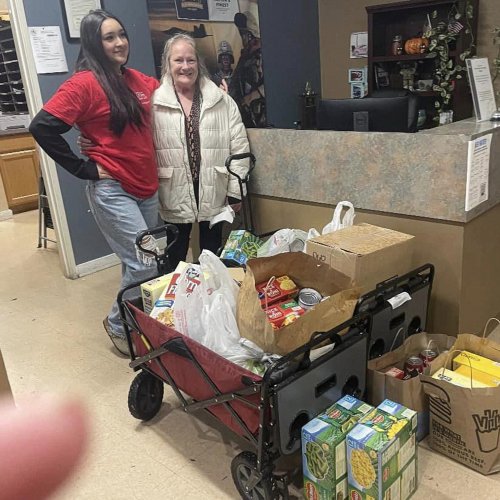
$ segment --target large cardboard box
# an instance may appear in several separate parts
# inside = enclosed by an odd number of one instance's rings
[[[9,400],[13,402],[13,397],[5,366],[2,355],[1,350],[0,351],[0,398]]]
[[[396,275],[402,275],[412,270],[414,236],[388,229],[364,223],[339,230],[307,241],[306,246],[306,253],[329,265],[333,268],[350,277],[363,293],[374,289],[377,284]]]

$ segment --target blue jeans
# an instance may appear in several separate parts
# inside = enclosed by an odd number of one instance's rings
[[[104,179],[97,181],[89,181],[86,188],[87,198],[93,215],[98,226],[112,250],[120,259],[122,263],[122,272],[121,289],[132,283],[147,280],[157,273],[155,265],[147,266],[138,259],[136,253],[135,240],[138,232],[158,225],[158,197],[157,193],[146,199],[138,198],[124,191],[119,182],[111,179]],[[109,325],[113,333],[119,336],[124,336],[124,330],[120,317],[117,301],[115,299],[108,317]]]

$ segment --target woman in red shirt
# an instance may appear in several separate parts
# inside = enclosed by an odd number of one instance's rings
[[[144,281],[155,274],[155,269],[149,266],[136,255],[135,240],[137,233],[158,223],[158,176],[151,127],[151,97],[159,84],[156,79],[125,67],[129,54],[129,40],[126,30],[116,17],[102,10],[94,10],[81,20],[81,48],[74,75],[65,82],[32,121],[30,131],[42,149],[62,167],[75,176],[88,181],[87,196],[91,210],[98,226],[112,249],[122,262],[122,288],[134,282]],[[116,300],[104,322],[104,326],[114,345],[123,354],[128,354],[128,347]],[[89,160],[83,160],[73,153],[62,135],[75,126],[94,143],[86,152]]]

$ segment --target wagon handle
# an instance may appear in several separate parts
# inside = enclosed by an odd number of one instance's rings
[[[225,161],[225,165],[230,174],[236,177],[240,183],[247,183],[249,179],[250,174],[255,167],[256,159],[254,155],[250,151],[245,153],[241,153],[235,154],[228,156]],[[249,169],[247,173],[244,178],[244,179],[232,170],[230,166],[233,160],[240,160],[250,158],[250,164]]]
[[[171,271],[168,256],[168,251],[178,239],[179,231],[175,225],[171,224],[164,224],[164,225],[149,229],[144,230],[138,233],[136,239],[136,245],[141,251],[155,259],[158,269],[159,274],[165,274]],[[153,250],[144,248],[143,241],[146,236],[150,236],[153,237],[159,235],[166,236],[167,242],[171,239],[162,253],[160,254]],[[171,238],[168,237],[170,233]]]

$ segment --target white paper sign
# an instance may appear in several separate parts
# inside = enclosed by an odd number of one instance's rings
[[[28,27],[36,68],[38,74],[55,73],[68,72],[67,62],[62,42],[60,26],[45,26],[43,27]]]
[[[492,115],[496,110],[496,104],[494,91],[489,66],[488,58],[474,58],[472,59],[467,59],[466,62],[472,93],[475,112],[477,121],[485,121],[490,119]]]
[[[469,211],[488,199],[489,183],[489,169],[492,134],[489,134],[468,142],[468,154],[467,177],[466,189],[465,210]]]
[[[92,10],[101,8],[101,0],[64,0],[64,4],[66,13],[66,17],[68,25],[69,36],[72,38],[80,38],[80,28],[81,20]]]
[[[233,22],[235,14],[239,12],[238,0],[208,0],[208,5],[209,17],[210,21],[220,21]]]

